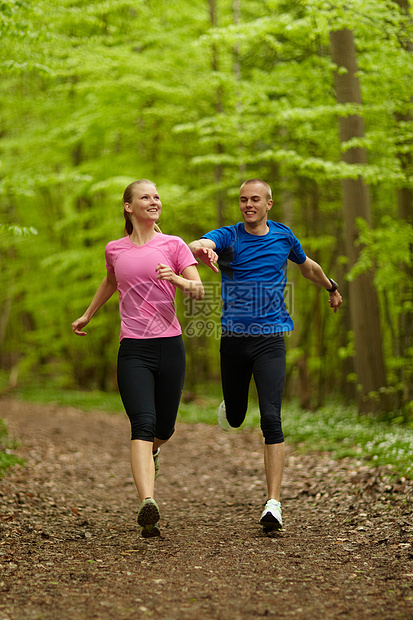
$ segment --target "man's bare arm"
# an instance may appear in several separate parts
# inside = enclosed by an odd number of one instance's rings
[[[201,238],[190,243],[189,247],[193,254],[195,258],[201,261],[209,267],[215,272],[218,272],[219,270],[216,264],[218,260],[218,256],[215,250],[216,246],[215,242],[209,239]]]

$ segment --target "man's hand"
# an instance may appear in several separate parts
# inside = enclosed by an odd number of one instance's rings
[[[342,297],[338,291],[337,289],[336,291],[332,292],[329,297],[329,302],[330,306],[334,311],[336,313],[340,306],[342,302]]]
[[[217,273],[220,271],[216,265],[218,261],[218,255],[214,250],[210,248],[200,247],[195,250],[194,255],[196,258],[201,260],[205,264],[213,270],[213,271]]]

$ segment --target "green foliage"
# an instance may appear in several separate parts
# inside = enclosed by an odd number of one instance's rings
[[[2,234],[10,236],[20,236],[32,234],[37,234],[37,230],[32,227],[28,228],[15,225],[10,225],[0,224],[0,239]]]
[[[390,465],[394,471],[403,476],[413,479],[413,466],[411,456],[413,452],[413,424],[405,425],[404,417],[396,415],[388,422],[380,422],[376,418],[358,415],[355,408],[345,407],[339,404],[332,404],[313,412],[306,412],[288,405],[283,416],[283,426],[287,441],[292,443],[307,451],[312,450],[331,451],[336,458],[353,457],[361,458],[375,465]]]
[[[400,391],[404,390],[403,383],[410,384],[412,375],[413,349],[409,346],[403,347],[400,341],[400,333],[403,329],[403,322],[410,321],[413,313],[413,285],[411,277],[413,273],[413,226],[405,220],[397,220],[389,216],[384,216],[380,222],[380,226],[374,229],[370,228],[364,220],[360,219],[358,223],[360,232],[359,241],[362,248],[359,260],[348,274],[348,280],[353,280],[365,272],[374,271],[377,290],[381,293],[383,302],[383,313],[386,317],[393,337],[392,354],[389,352],[387,361],[388,365],[390,384],[395,389]],[[406,412],[411,415],[411,400],[406,405]]]
[[[334,458],[350,457],[365,460],[374,466],[387,465],[397,474],[413,479],[413,466],[411,456],[413,452],[413,423],[406,423],[405,418],[396,413],[390,419],[381,421],[376,418],[358,415],[355,407],[345,407],[340,403],[333,402],[315,411],[306,411],[299,407],[295,400],[283,406],[283,428],[287,443],[295,449],[304,452],[330,451]],[[86,391],[55,390],[48,388],[31,387],[19,391],[20,398],[32,402],[52,402],[60,406],[69,406],[76,407],[86,412],[91,410],[104,411],[113,414],[123,414],[123,408],[118,394]],[[201,393],[194,401],[181,402],[177,422],[217,424],[217,408],[222,399],[220,384],[203,386]],[[243,427],[259,428],[259,410],[253,393]],[[237,429],[232,429],[230,433],[238,433]],[[0,444],[2,428],[0,424]]]
[[[348,457],[362,459],[375,466],[390,466],[394,473],[413,479],[413,466],[411,457],[413,453],[413,424],[406,425],[403,416],[396,416],[389,422],[381,422],[367,416],[359,416],[354,407],[344,407],[339,404],[330,404],[316,411],[304,411],[293,401],[283,406],[283,430],[287,443],[295,449],[308,453],[322,451],[331,452],[333,457],[338,459]],[[184,422],[215,424],[219,399],[215,398],[206,403],[181,405],[179,419]],[[259,427],[259,408],[251,404],[243,427]],[[232,433],[239,432],[233,428]]]
[[[103,246],[123,232],[121,196],[124,188],[132,179],[146,177],[156,181],[163,201],[162,231],[182,236],[188,243],[213,227],[238,221],[237,190],[244,178],[263,177],[271,183],[274,195],[273,219],[285,221],[302,241],[305,251],[336,279],[345,282],[340,181],[361,175],[372,187],[373,229],[360,229],[365,251],[350,277],[356,277],[372,264],[377,265],[376,284],[382,298],[391,288],[390,321],[383,320],[384,339],[393,377],[396,357],[394,353],[398,318],[408,311],[408,300],[397,298],[396,290],[405,289],[410,275],[396,265],[408,264],[407,245],[411,229],[398,220],[397,190],[411,190],[412,120],[411,21],[389,0],[341,0],[332,5],[320,0],[290,3],[280,0],[244,0],[237,16],[230,1],[217,0],[217,24],[211,24],[208,3],[185,0],[154,2],[147,0],[41,0],[35,3],[4,0],[1,13],[2,49],[0,63],[3,91],[0,112],[0,256],[4,286],[0,290],[0,368],[17,370],[20,384],[36,380],[62,389],[80,386],[113,390],[119,318],[115,297],[91,322],[88,339],[74,338],[69,325],[83,312],[105,273]],[[318,398],[347,390],[345,377],[352,374],[348,304],[334,317],[315,288],[302,281],[292,269],[295,333],[291,336],[287,395],[300,388],[297,364],[306,361],[311,385],[318,385]],[[355,30],[363,105],[336,105],[329,47],[329,31],[345,27]],[[203,334],[201,339],[186,340],[192,384],[216,376],[217,341]],[[364,147],[369,163],[350,166],[340,160],[339,118],[358,113],[364,117],[366,135],[342,148]],[[215,284],[217,276],[201,268],[204,281]],[[176,300],[181,322],[186,323],[179,292]],[[37,236],[4,234],[37,230]],[[404,355],[404,364],[412,366],[412,358]]]
[[[29,402],[44,403],[52,403],[62,407],[75,407],[85,411],[101,411],[109,413],[124,413],[124,411],[119,394],[116,392],[105,392],[94,390],[80,391],[59,389],[48,387],[31,386],[17,390],[17,396],[21,399]]]
[[[404,284],[405,270],[413,268],[413,258],[411,250],[413,246],[413,225],[403,220],[397,220],[389,216],[383,216],[379,228],[371,229],[364,220],[359,219],[358,224],[360,232],[358,243],[363,246],[359,260],[348,274],[348,278],[350,281],[369,270],[375,270],[375,283],[379,291],[398,291]],[[397,295],[393,302],[397,304]],[[398,313],[403,309],[399,308]]]
[[[15,456],[12,451],[16,446],[15,442],[10,439],[6,425],[4,420],[0,419],[0,478],[3,476],[5,471],[12,466],[18,464],[22,465],[24,463],[23,459]]]

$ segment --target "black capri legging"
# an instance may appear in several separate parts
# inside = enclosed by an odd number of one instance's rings
[[[176,419],[184,382],[185,368],[185,352],[182,336],[165,338],[141,339],[125,338],[121,340],[118,356],[117,374],[119,390],[125,410],[130,420],[131,426],[131,439],[138,439],[152,442],[155,437],[162,440],[168,440],[174,432]]]
[[[284,440],[281,421],[281,407],[286,368],[286,354],[284,338],[282,334],[261,335],[253,335],[228,333],[222,335],[220,348],[221,356],[221,371],[223,392],[226,408],[226,414],[229,424],[234,427],[238,427],[243,423],[247,411],[249,386],[252,375],[254,376],[258,394],[261,419],[261,428],[266,444],[282,443]]]

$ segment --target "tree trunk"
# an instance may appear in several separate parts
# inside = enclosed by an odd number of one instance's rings
[[[413,400],[413,385],[411,365],[411,352],[413,348],[413,270],[411,266],[413,263],[412,259],[409,265],[404,265],[400,268],[405,272],[405,285],[400,292],[400,298],[399,302],[400,306],[403,310],[400,315],[399,322],[398,355],[406,360],[404,366],[401,370],[400,382],[404,387],[404,393],[400,406]],[[413,192],[411,188],[407,186],[398,188],[398,218],[413,226]],[[400,152],[398,156],[402,168],[407,180],[412,174],[413,163],[411,152],[408,151],[404,153]],[[396,0],[404,14],[409,17],[410,22],[409,4],[408,0]],[[402,115],[400,114],[395,117],[398,122],[411,123],[412,119],[412,115],[408,113]],[[409,52],[413,54],[413,41],[408,41],[406,45]],[[411,258],[413,255],[413,247],[410,248]]]
[[[224,203],[221,186],[223,177],[223,168],[221,164],[216,164],[214,171],[214,180],[217,187],[216,193],[217,215],[217,226],[219,227],[223,226],[224,222],[223,209],[224,211]],[[215,27],[218,25],[216,0],[208,0],[211,27]],[[217,73],[219,69],[218,51],[216,46],[213,42],[212,47],[212,72]],[[221,89],[218,85],[216,93],[216,114],[222,114],[223,109]],[[218,141],[216,145],[216,154],[223,154],[223,145]]]
[[[233,53],[234,57],[234,73],[236,82],[239,86],[242,78],[241,69],[241,58],[239,44],[237,43],[234,47]],[[239,173],[239,186],[246,180],[246,164],[242,161],[245,150],[243,143],[240,140],[238,147],[238,151],[240,156]],[[233,22],[235,26],[239,24],[241,20],[241,7],[240,0],[233,0],[232,8],[233,12]],[[243,105],[240,90],[238,87],[236,95],[236,110],[239,119],[242,119],[242,113]],[[239,132],[242,136],[242,121],[240,121],[239,128]]]
[[[381,410],[387,408],[381,389],[386,386],[386,375],[383,355],[378,296],[373,282],[374,272],[368,272],[356,278],[349,286],[350,317],[355,338],[355,368],[358,386],[358,407],[361,412]],[[360,87],[356,72],[358,71],[353,34],[350,30],[344,29],[330,33],[332,59],[338,68],[334,75],[337,102],[341,104],[352,103],[362,104]],[[361,247],[357,245],[358,237],[356,219],[362,217],[369,225],[371,221],[369,190],[360,176],[356,179],[343,179],[342,186],[346,248],[350,268],[358,261]],[[340,117],[339,122],[340,141],[343,146],[351,138],[364,136],[364,124],[361,116],[355,114]],[[341,159],[349,164],[363,164],[367,161],[365,149],[353,147],[342,153]]]

